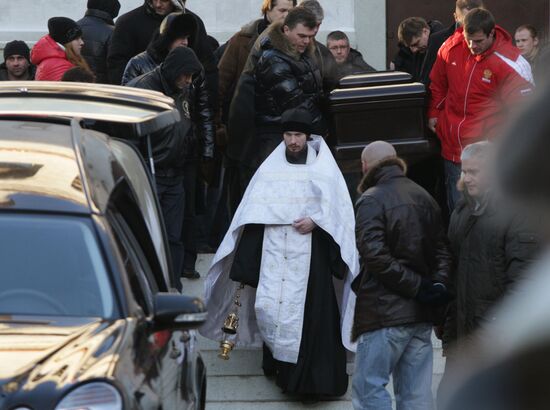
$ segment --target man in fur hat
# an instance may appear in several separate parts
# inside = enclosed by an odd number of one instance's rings
[[[141,75],[153,70],[162,63],[168,54],[173,48],[182,46],[194,48],[194,40],[196,36],[198,26],[194,17],[189,14],[178,12],[174,12],[165,17],[160,26],[158,31],[155,35],[145,51],[135,56],[128,62],[123,75],[121,84],[125,85],[133,79]]]
[[[361,157],[364,176],[359,188],[361,196],[356,205],[356,225],[357,245],[361,261],[361,272],[351,286],[357,296],[352,336],[358,343],[353,384],[353,405],[355,409],[392,409],[392,399],[386,388],[392,372],[397,408],[432,409],[432,388],[433,354],[431,341],[432,329],[436,319],[435,306],[447,304],[449,297],[447,287],[451,266],[451,259],[438,205],[425,190],[406,177],[406,165],[397,155],[392,145],[383,141],[376,141],[366,146]]]
[[[185,8],[185,0],[144,0],[144,4],[119,17],[116,23],[109,50],[108,59],[109,80],[113,84],[120,84],[125,67],[131,58],[145,50],[165,17],[169,14],[175,12],[183,12],[194,17],[198,28],[193,48],[208,75],[217,73],[216,63],[212,51],[207,47],[206,32],[204,24],[200,17]]]
[[[235,290],[239,283],[246,285],[240,294],[239,327],[234,342],[239,346],[264,346],[263,368],[266,375],[273,375],[284,393],[299,394],[309,401],[323,395],[340,396],[347,391],[346,356],[344,346],[350,347],[349,340],[352,308],[347,308],[349,299],[344,295],[340,314],[333,278],[348,280],[348,286],[358,271],[357,251],[355,245],[353,208],[344,180],[328,147],[321,137],[308,138],[311,131],[311,114],[306,110],[301,108],[285,111],[279,123],[284,140],[262,164],[251,181],[229,229],[215,257],[205,285],[208,310],[212,313],[200,333],[217,341],[222,337],[220,329],[224,319],[231,310]]]

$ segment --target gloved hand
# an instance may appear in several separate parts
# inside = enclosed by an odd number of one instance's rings
[[[451,299],[451,295],[444,284],[440,282],[432,282],[426,278],[422,278],[421,285],[415,298],[418,302],[422,304],[436,307],[446,305]]]

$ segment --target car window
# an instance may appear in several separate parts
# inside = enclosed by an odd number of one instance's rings
[[[131,145],[120,140],[112,139],[110,143],[113,154],[117,159],[118,163],[123,167],[135,191],[136,200],[142,212],[152,241],[156,249],[157,258],[163,272],[164,280],[169,284],[169,265],[165,240],[165,235],[162,230],[163,224],[160,210],[157,204],[156,196],[149,177],[142,161],[139,155]]]
[[[116,306],[109,276],[90,219],[83,217],[72,217],[53,215],[0,214],[0,314],[58,315],[63,316],[78,316],[110,318],[114,315]]]
[[[151,314],[153,307],[153,295],[159,291],[153,275],[145,257],[142,252],[136,239],[128,226],[120,214],[109,212],[109,218],[113,229],[113,233],[119,249],[128,279],[134,298],[145,314],[146,315]]]

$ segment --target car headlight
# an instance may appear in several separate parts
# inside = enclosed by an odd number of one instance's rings
[[[63,398],[61,402],[57,406],[54,410],[122,410],[122,397],[116,388],[109,384],[104,382],[93,382],[81,386],[73,390]]]

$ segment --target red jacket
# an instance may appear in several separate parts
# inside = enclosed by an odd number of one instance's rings
[[[511,36],[503,29],[497,26],[495,30],[495,40],[490,49],[480,55],[472,55],[463,36],[463,29],[459,28],[441,47],[430,75],[431,83],[430,87],[431,95],[429,110],[429,118],[438,118],[436,132],[442,143],[442,157],[459,164],[462,150],[467,145],[480,140],[493,138],[498,131],[498,126],[505,121],[508,107],[514,102],[533,92],[533,79],[529,63],[520,54],[519,50],[513,45]]]
[[[31,62],[38,67],[37,68],[35,79],[43,81],[59,81],[67,70],[75,66],[66,58],[65,50],[48,35],[45,35],[36,43],[31,52]]]

